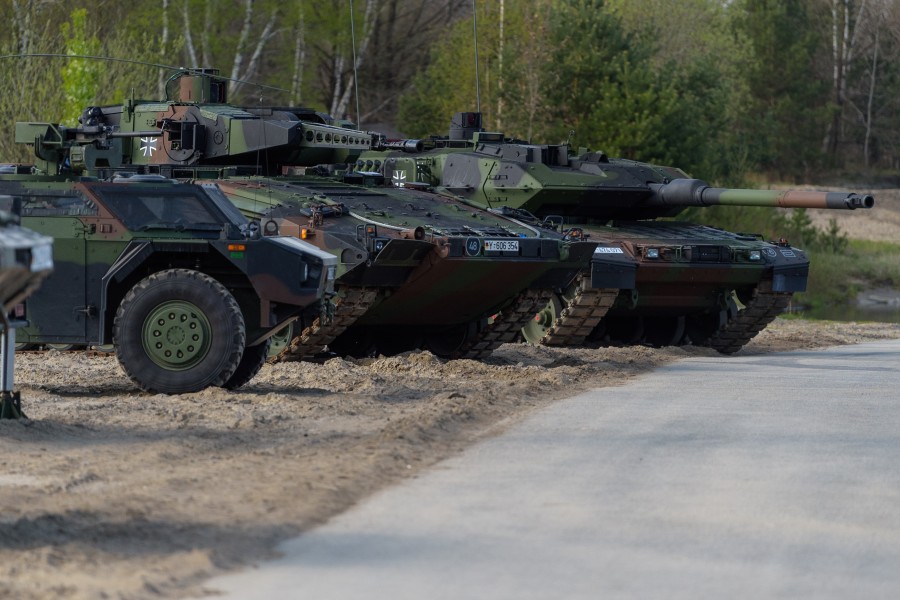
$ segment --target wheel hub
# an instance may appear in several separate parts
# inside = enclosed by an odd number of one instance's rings
[[[550,300],[540,311],[536,313],[532,321],[522,328],[522,332],[523,336],[527,342],[535,345],[539,344],[541,340],[554,323],[561,312],[563,307],[563,301],[555,293]]]
[[[203,312],[194,304],[184,301],[170,301],[159,305],[146,318],[143,329],[142,342],[145,351],[154,363],[169,370],[187,370],[198,364],[207,354],[211,341],[211,326]]]

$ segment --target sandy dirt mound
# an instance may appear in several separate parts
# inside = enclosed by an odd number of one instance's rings
[[[496,433],[534,409],[585,389],[617,385],[670,361],[692,355],[716,355],[707,349],[594,348],[558,349],[509,344],[499,349],[489,361],[444,361],[426,352],[383,358],[268,365],[252,383],[236,393],[217,389],[177,396],[138,394],[112,357],[79,353],[22,354],[17,358],[17,381],[29,421],[0,421],[0,599],[159,598],[203,593],[202,583],[207,577],[272,556],[276,544],[337,514],[374,491],[454,453],[483,436]],[[779,319],[743,350],[743,354],[816,347],[900,337],[900,325],[809,322]]]

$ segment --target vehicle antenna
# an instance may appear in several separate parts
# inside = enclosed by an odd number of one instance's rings
[[[477,32],[477,17],[476,0],[472,0],[473,14],[473,36],[474,42],[475,64],[475,75],[476,97],[476,108],[477,112],[481,113],[480,102],[480,86],[479,82],[478,57]]]
[[[353,0],[350,0],[350,11],[351,35],[353,59],[353,78],[355,91],[356,109],[356,128],[361,129],[362,128],[359,104],[359,91],[357,69],[356,45],[354,21]]]

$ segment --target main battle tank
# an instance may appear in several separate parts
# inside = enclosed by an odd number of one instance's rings
[[[33,293],[52,270],[52,239],[19,226],[20,204],[10,196],[0,196],[0,418],[18,418],[21,414],[19,394],[13,388],[14,356],[16,327],[23,325],[20,303]]]
[[[130,101],[121,106],[91,107],[83,112],[80,127],[68,128],[48,123],[17,123],[17,141],[33,146],[40,173],[104,177],[120,174],[153,174],[196,181],[214,180],[245,215],[258,221],[265,235],[294,235],[339,258],[335,299],[322,318],[300,325],[285,343],[282,357],[305,357],[328,347],[345,353],[393,352],[426,347],[441,355],[483,357],[502,342],[512,340],[557,290],[568,286],[591,256],[596,243],[582,240],[578,231],[544,229],[420,185],[377,173],[380,163],[353,172],[320,165],[352,165],[361,152],[380,145],[380,136],[340,126],[325,115],[296,107],[240,108],[225,103],[225,82],[212,70],[178,72],[169,82],[166,102]]]
[[[838,192],[739,190],[713,188],[676,168],[612,158],[601,152],[575,151],[568,145],[531,144],[482,130],[480,113],[459,113],[453,117],[449,136],[395,142],[396,149],[363,152],[357,162],[359,169],[376,163],[384,176],[421,182],[465,201],[544,229],[579,228],[599,244],[575,281],[552,299],[522,331],[527,341],[552,345],[580,344],[587,338],[615,343],[704,344],[728,354],[738,350],[786,308],[793,293],[805,290],[809,264],[806,254],[783,239],[767,243],[761,236],[727,232],[716,228],[669,220],[690,206],[731,205],[839,209],[872,208],[872,196]]]

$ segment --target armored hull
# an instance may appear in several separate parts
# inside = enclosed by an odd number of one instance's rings
[[[486,357],[498,344],[513,340],[520,329],[552,294],[570,283],[593,252],[595,243],[568,239],[561,233],[544,231],[424,189],[386,185],[382,176],[355,174],[351,183],[323,177],[233,178],[218,181],[220,188],[243,213],[259,221],[264,232],[298,236],[339,258],[335,328],[313,336],[312,331],[296,336],[283,356],[306,356],[326,346],[340,353],[395,352],[424,347],[444,356]],[[341,308],[346,302],[351,314]]]

